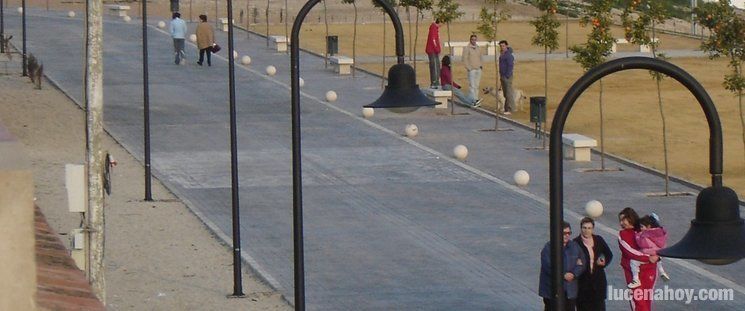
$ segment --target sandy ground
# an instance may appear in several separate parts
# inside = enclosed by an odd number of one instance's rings
[[[160,199],[155,202],[144,202],[144,170],[142,164],[137,161],[107,134],[103,145],[119,163],[113,170],[113,187],[111,196],[106,197],[106,265],[107,305],[110,310],[291,310],[280,295],[248,273],[244,273],[244,299],[229,299],[225,296],[232,293],[232,254],[228,246],[221,244],[189,210],[155,179],[153,183],[153,197]],[[79,225],[80,217],[67,211],[63,169],[66,163],[84,163],[85,155],[84,112],[59,91],[45,82],[42,90],[34,90],[28,79],[21,77],[18,58],[6,68],[4,56],[0,56],[0,120],[25,146],[33,164],[36,202],[46,216],[52,228],[63,235]],[[68,241],[67,236],[62,236],[62,241]]]

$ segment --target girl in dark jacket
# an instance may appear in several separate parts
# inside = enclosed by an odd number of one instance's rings
[[[600,236],[593,234],[595,223],[591,218],[586,217],[581,220],[581,234],[573,240],[578,244],[589,264],[585,272],[579,276],[578,281],[579,290],[577,300],[577,310],[601,311],[605,309],[605,303],[607,291],[607,281],[604,268],[612,261],[613,255],[604,239]]]

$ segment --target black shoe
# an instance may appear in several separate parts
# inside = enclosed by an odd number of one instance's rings
[[[202,62],[198,62],[196,63],[200,66],[202,66]]]
[[[211,63],[208,63],[208,66],[211,66]]]

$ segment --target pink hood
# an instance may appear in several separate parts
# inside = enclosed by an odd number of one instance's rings
[[[642,252],[649,254],[656,254],[656,251],[666,246],[667,233],[665,229],[661,227],[658,228],[653,228],[636,233],[636,241]]]

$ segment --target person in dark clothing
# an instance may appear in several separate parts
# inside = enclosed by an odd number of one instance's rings
[[[499,41],[500,50],[499,63],[499,68],[500,82],[505,100],[503,114],[510,115],[514,107],[514,93],[512,85],[514,76],[514,60],[513,51],[506,40]]]
[[[564,289],[565,301],[564,310],[571,311],[576,311],[576,300],[578,292],[578,283],[577,278],[585,272],[586,268],[586,260],[580,248],[575,241],[571,240],[571,225],[567,222],[563,220],[563,245],[564,265],[563,269],[564,273]],[[544,306],[544,311],[549,311],[553,310],[552,305],[551,278],[551,272],[552,260],[550,257],[550,241],[545,244],[541,252],[541,264],[539,280],[539,296],[543,298]]]
[[[577,310],[598,311],[605,311],[605,302],[607,295],[607,281],[605,272],[605,268],[612,262],[613,255],[605,240],[600,236],[594,234],[595,221],[587,216],[581,220],[581,234],[577,236],[574,240],[580,247],[588,263],[586,271],[578,277],[578,283]]]

